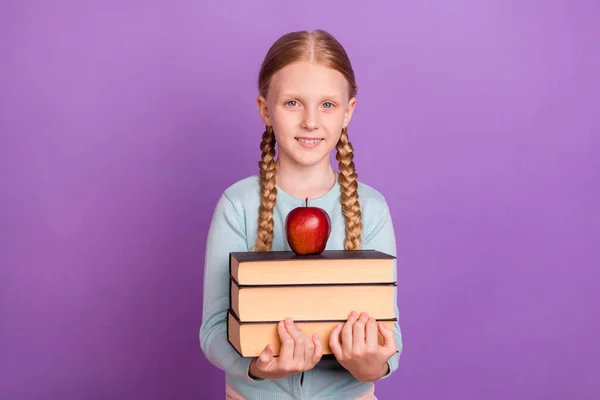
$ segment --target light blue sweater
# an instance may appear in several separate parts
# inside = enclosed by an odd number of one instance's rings
[[[207,238],[205,260],[203,314],[199,335],[202,350],[212,364],[226,373],[226,381],[236,391],[249,400],[320,399],[352,399],[368,391],[372,384],[358,381],[334,359],[323,359],[312,369],[303,374],[298,374],[277,380],[259,380],[251,378],[248,373],[251,358],[241,357],[227,341],[226,315],[229,304],[229,281],[228,256],[230,252],[252,251],[257,235],[257,227],[260,193],[258,176],[251,176],[235,183],[225,190],[216,206]],[[382,194],[365,184],[359,183],[359,200],[363,217],[362,244],[361,248],[378,250],[396,256],[395,236],[389,208]],[[326,250],[340,250],[344,249],[345,223],[340,201],[340,187],[336,184],[329,192],[317,199],[309,200],[309,205],[323,208],[330,215],[332,227]],[[293,208],[304,205],[304,200],[295,198],[278,188],[277,202],[274,211],[274,237],[272,250],[290,250],[284,235],[284,218]],[[397,369],[402,348],[402,338],[399,324],[395,322],[395,335],[398,352],[388,361],[391,370],[384,378],[388,376]],[[399,318],[397,304],[395,300],[395,315]],[[398,299],[395,291],[394,300]]]

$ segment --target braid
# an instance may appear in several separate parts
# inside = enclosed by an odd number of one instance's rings
[[[339,163],[339,172],[340,170],[339,182],[342,192],[340,198],[342,205],[342,210],[345,217],[346,227],[346,236],[344,244],[345,250],[359,250],[361,242],[361,232],[362,228],[361,213],[358,195],[358,187],[357,176],[353,160],[354,156],[354,150],[348,138],[347,129],[344,128],[337,144],[337,151],[336,158]]]
[[[259,208],[258,225],[258,232],[255,251],[264,251],[270,251],[273,238],[273,211],[276,201],[277,193],[276,184],[275,153],[275,136],[272,127],[267,126],[262,138],[262,142],[260,146],[262,153],[261,161],[259,162],[260,172],[261,204]]]

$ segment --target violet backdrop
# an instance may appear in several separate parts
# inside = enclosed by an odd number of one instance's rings
[[[0,395],[1,399],[223,399],[224,375],[205,360],[198,341],[202,299],[204,243],[214,205],[226,186],[257,171],[262,126],[255,107],[256,79],[261,59],[276,37],[291,30],[324,28],[334,34],[349,51],[357,76],[360,99],[350,129],[360,179],[382,191],[390,205],[398,238],[399,304],[405,345],[398,372],[376,386],[379,399],[600,399],[597,334],[599,322],[600,166],[600,4],[592,1],[380,1],[376,2],[174,1],[5,1],[0,4]]]

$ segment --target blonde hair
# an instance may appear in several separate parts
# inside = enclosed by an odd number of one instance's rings
[[[258,84],[260,94],[265,97],[268,92],[271,78],[276,72],[290,63],[302,60],[315,61],[334,69],[341,73],[346,79],[349,85],[349,98],[355,97],[357,90],[354,73],[348,56],[342,45],[328,32],[320,30],[310,32],[304,31],[292,32],[281,36],[271,47],[264,58],[259,75]],[[341,190],[340,199],[345,220],[345,233],[344,250],[359,250],[361,242],[362,218],[358,194],[358,184],[354,161],[354,150],[349,140],[347,129],[343,129],[336,147],[337,151],[336,157],[339,167],[339,183]],[[262,155],[259,163],[261,200],[258,219],[258,234],[254,251],[270,251],[273,239],[273,211],[277,198],[275,159],[275,137],[272,127],[267,126],[262,138],[261,149]]]

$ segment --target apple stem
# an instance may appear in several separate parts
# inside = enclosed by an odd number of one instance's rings
[[[306,207],[308,207],[308,198],[307,196],[305,200],[306,203]]]

